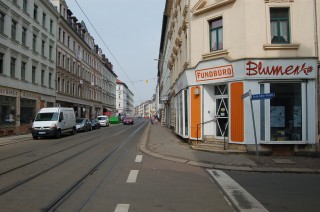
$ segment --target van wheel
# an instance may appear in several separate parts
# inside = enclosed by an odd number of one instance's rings
[[[33,136],[33,139],[37,140],[38,138],[38,136]]]
[[[58,139],[61,137],[61,132],[62,131],[58,130],[56,136],[57,140]]]
[[[75,128],[73,126],[71,133],[71,135],[74,135],[75,133]]]

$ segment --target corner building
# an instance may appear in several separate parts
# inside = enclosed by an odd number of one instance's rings
[[[166,2],[165,14],[161,46],[169,41],[173,44],[171,48],[160,47],[159,61],[164,61],[168,64],[158,71],[162,73],[169,69],[171,84],[169,92],[172,109],[174,131],[179,135],[195,143],[212,140],[222,144],[226,139],[228,148],[241,149],[250,152],[258,151],[267,154],[273,153],[312,154],[316,152],[318,143],[317,92],[317,83],[319,62],[318,49],[318,37],[316,17],[318,1],[308,0],[266,0],[262,1],[240,0],[197,0],[191,1],[175,0]]]

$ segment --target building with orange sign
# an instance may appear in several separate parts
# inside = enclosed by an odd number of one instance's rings
[[[319,60],[318,50],[319,46],[319,27],[316,18],[319,1],[307,0],[269,0],[261,1],[239,0],[199,0],[195,1],[179,0],[167,0],[166,4],[159,55],[159,96],[167,100],[162,102],[165,114],[169,114],[170,127],[174,129],[175,133],[195,144],[202,145],[209,141],[217,143],[224,147],[252,152],[256,151],[256,141],[258,147],[258,151],[267,154],[275,153],[312,154],[317,152],[318,144],[318,119],[317,115],[318,105],[317,95]],[[165,86],[165,73],[170,72],[170,86]],[[304,19],[299,18],[302,14]]]

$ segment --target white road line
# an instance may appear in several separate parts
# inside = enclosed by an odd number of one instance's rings
[[[137,155],[135,159],[135,162],[139,162],[138,163],[142,162],[142,155]]]
[[[131,170],[127,179],[127,183],[135,183],[137,179],[137,177],[139,170]]]
[[[245,211],[264,212],[268,211],[264,206],[249,193],[242,187],[225,173],[223,171],[219,170],[211,169],[207,169],[207,170],[221,187],[224,191],[225,193],[238,209],[240,212]]]
[[[118,204],[114,212],[128,212],[129,210],[130,204]]]

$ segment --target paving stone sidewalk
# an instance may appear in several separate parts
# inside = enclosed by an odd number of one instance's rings
[[[145,147],[146,153],[153,154],[154,156],[172,160],[176,159],[180,162],[210,168],[250,171],[273,172],[320,173],[320,158],[303,157],[293,156],[260,156],[244,154],[220,153],[208,152],[191,149],[189,144],[183,142],[181,138],[174,134],[169,128],[158,125],[149,125],[146,130],[149,136],[145,138]]]

